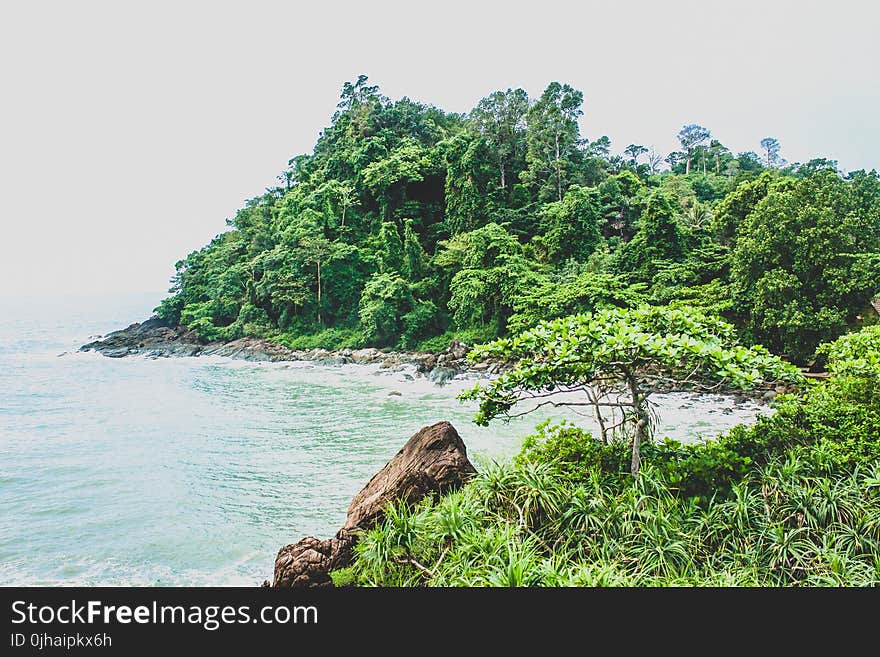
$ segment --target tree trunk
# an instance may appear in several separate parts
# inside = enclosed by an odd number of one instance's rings
[[[627,377],[627,383],[630,390],[632,401],[632,406],[637,420],[632,445],[631,473],[634,478],[638,475],[640,467],[640,447],[647,433],[648,417],[644,405],[644,400],[640,393],[635,375],[629,374]]]
[[[643,439],[646,421],[642,418],[637,421],[635,433],[633,438],[631,468],[631,473],[634,478],[638,476],[640,468],[640,447]]]
[[[601,412],[598,395],[589,387],[587,395],[594,407],[594,411],[597,422],[599,424],[602,440],[605,445],[609,444],[609,439],[605,422]]]
[[[500,185],[501,189],[506,189],[505,169],[503,159],[500,162]]]
[[[686,159],[686,175],[688,175],[690,171],[690,169],[691,159],[689,155]]]
[[[321,263],[319,258],[317,261],[317,320],[319,324],[322,324],[321,311]]]
[[[557,182],[558,200],[562,202],[561,179],[561,171],[560,150],[559,137],[558,132],[555,139],[556,155],[556,164]]]

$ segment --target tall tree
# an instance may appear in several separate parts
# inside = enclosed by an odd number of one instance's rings
[[[488,206],[488,191],[495,173],[491,164],[492,157],[483,137],[462,133],[441,143],[446,168],[445,175],[445,212],[447,225],[453,235],[477,228],[487,222]]]
[[[760,142],[763,154],[765,167],[774,168],[783,164],[783,160],[780,156],[780,144],[777,139],[770,137],[765,137]]]
[[[877,203],[878,189],[866,197],[855,192],[853,184],[843,180],[834,171],[824,170],[792,183],[772,185],[738,228],[731,263],[731,281],[745,315],[744,322],[758,341],[801,362],[809,358],[818,343],[836,338],[857,320],[880,289],[880,271],[876,255],[880,250],[880,214]]]
[[[570,258],[583,262],[589,257],[599,243],[601,238],[599,227],[600,209],[597,189],[589,189],[574,185],[566,193],[563,200],[546,204],[539,212],[539,216],[544,234],[543,242],[546,246],[550,262],[558,264]]]
[[[405,218],[404,223],[403,242],[402,246],[403,252],[403,272],[411,283],[423,278],[425,271],[425,264],[427,257],[425,252],[413,227],[413,221]]]
[[[529,110],[528,117],[527,152],[526,156],[528,168],[523,174],[523,180],[538,187],[539,197],[545,199],[555,196],[557,201],[562,201],[567,174],[567,163],[579,141],[579,132],[578,119],[582,114],[583,93],[559,82],[552,82],[543,93],[541,97]]]
[[[629,156],[630,160],[633,165],[637,165],[639,156],[648,152],[648,148],[644,146],[635,144],[629,144],[624,150],[624,154]]]
[[[412,139],[407,139],[387,157],[375,161],[363,169],[362,173],[364,183],[371,192],[376,195],[382,209],[383,219],[390,219],[393,215],[393,210],[403,204],[406,199],[407,186],[411,183],[422,181],[432,165],[427,150]]]
[[[367,101],[378,97],[380,87],[376,86],[368,85],[368,75],[360,74],[355,82],[344,82],[340,97],[341,99],[337,106],[339,109],[349,110],[353,109],[363,104]]]
[[[676,209],[678,205],[670,193],[661,189],[655,191],[648,197],[647,204],[640,221],[640,227],[631,241],[627,243],[622,255],[624,265],[629,271],[638,272],[645,280],[650,280],[661,262],[680,259],[685,251],[686,242],[684,233],[676,218]]]
[[[713,139],[710,143],[707,152],[709,157],[712,162],[716,175],[721,175],[722,171],[728,171],[730,162],[734,159],[729,149],[722,144],[717,140]]]
[[[301,256],[304,261],[316,266],[317,311],[317,324],[322,324],[322,266],[335,255],[336,250],[333,243],[322,236],[314,235],[303,235],[299,241],[299,247]]]
[[[358,199],[354,185],[351,181],[338,181],[334,180],[327,183],[322,189],[332,197],[340,211],[340,225],[345,227],[346,214],[349,208],[357,207],[360,203]]]
[[[404,246],[399,233],[397,225],[393,222],[383,222],[380,229],[379,236],[379,271],[382,273],[401,273],[404,268]]]
[[[712,136],[709,130],[697,124],[686,124],[677,135],[685,156],[686,165],[685,174],[689,174],[692,162],[694,158],[696,148],[704,144]]]
[[[470,119],[477,131],[483,138],[497,160],[500,189],[506,189],[509,181],[524,155],[526,140],[526,118],[529,108],[529,99],[525,90],[519,89],[503,91],[497,91],[480,101],[470,114]]]
[[[655,174],[659,172],[660,166],[664,160],[664,158],[661,153],[656,152],[653,146],[652,146],[648,155],[648,163],[651,174]]]

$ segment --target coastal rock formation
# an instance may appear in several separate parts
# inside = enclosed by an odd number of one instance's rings
[[[79,351],[94,350],[106,356],[116,358],[131,355],[156,353],[168,356],[189,356],[197,354],[203,349],[195,335],[181,328],[173,329],[169,327],[156,316],[141,323],[132,324],[126,328],[109,334],[100,339],[82,346]]]
[[[82,346],[79,351],[95,351],[109,357],[122,357],[134,355],[153,357],[170,357],[214,355],[252,361],[274,361],[297,360],[302,358],[302,354],[290,349],[279,343],[251,337],[246,337],[226,342],[204,343],[192,332],[181,327],[170,328],[156,316],[141,323],[136,323]]]
[[[467,457],[465,445],[455,429],[449,422],[444,421],[421,429],[409,439],[402,449],[383,467],[351,501],[346,522],[333,538],[324,541],[310,536],[280,549],[275,562],[274,586],[300,588],[332,586],[329,571],[350,565],[359,532],[370,529],[383,520],[386,506],[393,501],[402,500],[413,503],[429,495],[441,495],[460,486],[476,472]]]
[[[346,541],[341,541],[335,538],[323,540],[312,537],[306,537],[297,543],[281,548],[275,562],[274,586],[282,588],[309,588],[333,586],[329,573],[333,569],[344,566],[352,558],[351,545]]]
[[[388,372],[400,372],[409,368],[417,376],[424,376],[438,385],[443,385],[463,372],[493,372],[490,366],[481,364],[477,367],[468,364],[465,358],[470,346],[454,339],[441,353],[387,352],[375,348],[330,350],[319,348],[308,350],[293,350],[277,342],[251,337],[246,337],[226,342],[204,342],[194,333],[182,327],[171,328],[155,316],[141,323],[136,323],[81,346],[80,351],[95,351],[109,357],[117,358],[136,355],[153,358],[213,355],[251,361],[311,361],[319,365],[332,366],[351,364],[378,364],[381,369]]]

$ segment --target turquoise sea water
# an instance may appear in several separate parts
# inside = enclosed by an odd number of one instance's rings
[[[454,422],[476,464],[509,457],[542,415],[482,429],[469,422],[474,408],[455,401],[455,393],[469,383],[459,380],[445,387],[364,366],[316,367],[306,363],[249,363],[218,358],[118,359],[75,352],[88,339],[145,318],[162,294],[53,299],[3,299],[0,320],[0,585],[255,585],[269,577],[278,547],[307,535],[330,536],[343,523],[349,500],[419,427],[444,419]],[[754,417],[755,407],[734,407],[726,400],[700,400],[672,395],[661,399],[662,433],[690,440]]]

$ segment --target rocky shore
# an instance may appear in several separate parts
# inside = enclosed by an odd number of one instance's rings
[[[461,375],[477,377],[495,375],[510,366],[501,362],[487,362],[471,363],[465,358],[471,347],[455,339],[441,353],[391,351],[373,348],[331,350],[320,348],[308,350],[293,350],[277,342],[253,337],[246,337],[226,342],[203,342],[196,334],[181,327],[171,329],[155,316],[147,320],[110,333],[80,347],[81,352],[93,351],[112,358],[139,356],[150,358],[208,356],[220,356],[249,361],[277,362],[292,361],[309,361],[317,365],[336,366],[352,364],[373,365],[389,372],[410,372],[406,377],[422,377],[441,386]],[[768,385],[747,391],[722,387],[716,390],[715,394],[730,395],[735,403],[750,401],[769,404],[779,394],[787,391],[784,386]],[[653,391],[659,393],[700,391],[671,384]]]
[[[435,383],[442,385],[463,372],[494,374],[500,370],[501,363],[467,363],[466,356],[470,346],[455,340],[441,353],[386,351],[374,348],[329,350],[325,349],[293,350],[279,343],[268,340],[248,337],[226,342],[203,342],[194,333],[183,328],[171,328],[155,317],[143,322],[133,324],[124,329],[110,333],[81,347],[80,352],[94,351],[108,357],[117,358],[132,356],[141,356],[151,358],[175,357],[220,356],[251,361],[311,361],[318,365],[377,364],[382,369],[397,371],[413,368],[416,376],[423,376]]]

